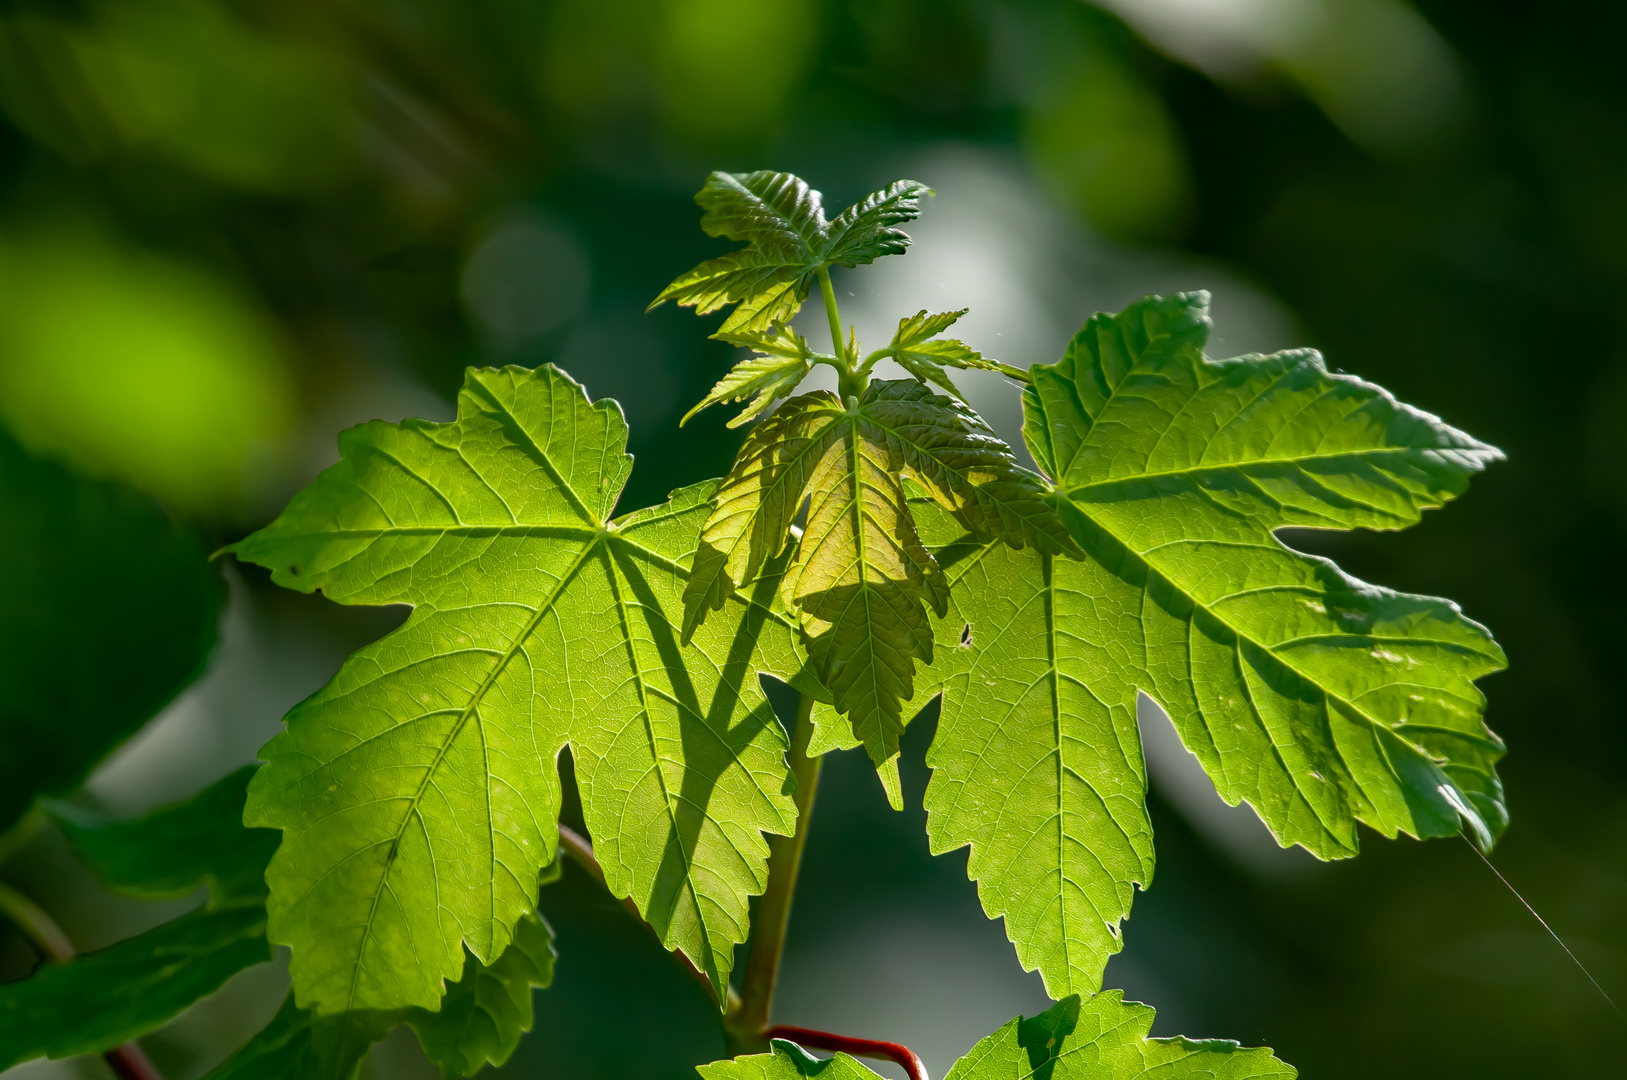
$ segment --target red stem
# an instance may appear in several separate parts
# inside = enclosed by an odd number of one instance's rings
[[[104,1053],[103,1057],[114,1073],[122,1080],[163,1080],[162,1076],[135,1042],[131,1041]]]
[[[10,920],[23,934],[46,962],[57,963],[69,960],[77,954],[71,941],[45,910],[24,894],[0,881],[0,915]],[[165,1080],[134,1040],[103,1052],[102,1056],[115,1074],[123,1080]]]
[[[891,1060],[899,1064],[913,1080],[930,1080],[922,1060],[910,1049],[897,1043],[851,1037],[818,1030],[778,1024],[763,1031],[762,1036],[769,1039],[786,1039],[807,1047],[835,1052],[844,1052],[854,1056]]]

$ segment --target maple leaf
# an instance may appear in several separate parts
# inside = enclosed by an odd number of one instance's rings
[[[924,308],[918,314],[901,319],[890,344],[867,358],[867,363],[877,359],[891,358],[918,380],[937,384],[958,399],[962,397],[945,368],[974,369],[1001,371],[1004,366],[987,358],[960,340],[938,337],[941,333],[967,313],[967,309],[946,313],[930,314]]]
[[[896,181],[845,210],[833,221],[825,220],[822,195],[791,173],[760,171],[746,174],[712,173],[695,200],[704,209],[701,225],[706,234],[748,243],[747,247],[707,261],[675,279],[649,304],[652,309],[671,299],[704,315],[731,303],[738,305],[723,323],[719,335],[768,330],[776,323],[788,324],[807,297],[817,275],[832,265],[855,266],[906,250],[910,238],[895,226],[918,216],[921,198],[932,193],[924,185],[908,180]]]
[[[668,947],[683,950],[724,998],[735,944],[745,939],[749,897],[765,886],[768,833],[794,829],[785,737],[758,685],[759,670],[790,674],[794,684],[818,691],[795,654],[793,623],[773,608],[777,564],[726,601],[727,616],[702,629],[681,656],[676,623],[694,544],[715,484],[676,491],[668,503],[613,520],[609,516],[630,471],[625,424],[614,402],[591,403],[578,383],[551,367],[469,371],[453,423],[369,423],[340,435],[341,460],[296,497],[278,520],[234,546],[239,557],[271,568],[275,582],[349,604],[411,604],[414,611],[402,627],[351,657],[328,685],[291,711],[250,790],[246,820],[285,832],[269,871],[270,938],[292,948],[291,973],[299,1003],[317,1014],[439,1004],[444,984],[464,969],[464,948],[488,965],[509,945],[515,923],[535,908],[539,870],[555,859],[560,791],[554,760],[570,746],[587,822],[611,892],[632,899]]]
[[[1469,834],[1488,849],[1507,821],[1494,768],[1503,746],[1483,725],[1484,699],[1473,681],[1505,664],[1489,633],[1445,600],[1397,593],[1350,578],[1328,560],[1295,552],[1274,535],[1282,527],[1401,529],[1458,493],[1500,453],[1363,381],[1333,373],[1309,350],[1212,362],[1201,354],[1209,324],[1204,293],[1143,300],[1117,316],[1093,316],[1058,364],[1035,366],[1024,403],[1028,446],[1057,487],[1051,498],[1087,556],[1079,561],[977,540],[921,495],[912,502],[922,535],[951,582],[950,616],[939,623],[933,688],[944,692],[925,802],[933,851],[972,846],[968,868],[990,917],[1004,917],[1024,967],[1039,969],[1052,996],[1096,990],[1137,886],[1151,882],[1153,855],[1135,700],[1144,691],[1164,708],[1227,802],[1248,801],[1283,845],[1298,843],[1323,859],[1355,854],[1357,821],[1388,837]]]
[[[1037,545],[1051,551],[1076,550],[1034,475],[1019,468],[1009,450],[969,409],[910,380],[876,381],[848,405],[824,390],[793,398],[749,433],[730,472],[716,492],[684,596],[686,637],[791,542],[791,524],[805,500],[809,501],[807,524],[794,546],[784,584],[788,604],[798,610],[816,671],[881,773],[892,801],[897,805],[896,763],[903,703],[913,697],[916,663],[932,663],[933,645],[927,606],[942,615],[947,598],[940,569],[920,542],[904,496],[904,477],[915,479],[969,530],[1016,545]]]
[[[754,398],[748,407],[726,425],[735,428],[758,418],[779,399],[790,395],[810,371],[814,359],[831,359],[810,349],[807,339],[777,323],[769,332],[721,333],[714,336],[733,345],[754,350],[753,356],[736,364],[702,401],[693,407],[680,421],[680,426],[697,413],[713,404]]]

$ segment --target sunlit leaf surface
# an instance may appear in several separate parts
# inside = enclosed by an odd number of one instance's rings
[[[970,410],[912,380],[874,381],[862,396],[845,405],[832,393],[820,391],[792,399],[749,433],[732,469],[716,493],[684,599],[686,634],[723,605],[773,557],[793,547],[784,587],[788,603],[800,613],[808,651],[824,684],[876,765],[894,771],[904,703],[913,697],[916,664],[933,662],[933,634],[927,610],[943,615],[947,594],[940,569],[921,543],[903,494],[905,477],[918,482],[968,529],[1016,545],[1071,550],[1073,541],[1046,501],[1037,477],[1017,467],[1009,449]],[[807,499],[806,527],[793,544],[790,525]]]
[[[710,235],[748,243],[747,247],[706,262],[678,277],[657,296],[651,308],[671,300],[705,314],[731,304],[737,305],[721,326],[721,334],[768,331],[776,323],[788,323],[806,299],[818,272],[831,265],[855,266],[905,251],[910,239],[896,226],[919,215],[920,200],[931,191],[915,181],[897,181],[841,212],[833,222],[825,220],[822,195],[793,174],[763,171],[746,174],[713,173],[695,199],[704,211],[701,226]]]
[[[1503,748],[1482,722],[1483,698],[1473,681],[1504,664],[1488,633],[1446,600],[1398,594],[1351,578],[1327,560],[1294,552],[1273,535],[1282,526],[1401,528],[1458,493],[1499,452],[1349,376],[1330,374],[1312,351],[1216,362],[1204,358],[1206,296],[1145,300],[1118,316],[1097,316],[1079,333],[1060,364],[1035,367],[1025,401],[1029,447],[1058,488],[1053,498],[1087,557],[1078,561],[976,541],[921,499],[916,517],[951,585],[950,616],[937,625],[943,712],[928,760],[935,770],[925,798],[934,851],[972,845],[969,869],[988,913],[1004,917],[1023,964],[1040,971],[1052,996],[1096,990],[1137,886],[1149,885],[1154,863],[1135,695],[1143,690],[1162,705],[1227,802],[1248,801],[1283,844],[1300,844],[1324,859],[1355,854],[1357,821],[1387,836],[1447,837],[1463,829],[1488,848],[1507,822],[1494,765]]]
[[[509,946],[516,921],[536,907],[538,871],[554,859],[560,792],[555,759],[569,745],[590,831],[611,891],[632,898],[669,948],[682,949],[722,992],[747,925],[748,898],[764,888],[768,847],[763,832],[790,833],[795,827],[783,733],[758,685],[759,669],[800,679],[791,621],[773,611],[774,567],[735,594],[680,654],[677,625],[692,552],[715,485],[684,488],[665,504],[612,520],[610,514],[631,467],[622,415],[612,402],[590,403],[580,386],[552,367],[470,371],[454,423],[370,423],[341,435],[341,461],[295,498],[281,518],[236,546],[240,557],[270,567],[276,582],[350,604],[411,604],[414,612],[401,628],[354,655],[327,686],[292,711],[249,792],[248,821],[285,831],[270,872],[270,939],[293,948],[291,968],[299,1003],[319,1014],[410,1006],[437,1009],[444,985],[464,971],[464,948],[488,963]]]

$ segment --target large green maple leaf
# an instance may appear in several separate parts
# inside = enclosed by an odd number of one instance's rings
[[[610,515],[631,468],[623,419],[613,402],[591,403],[578,383],[549,368],[469,371],[453,423],[370,423],[340,435],[341,460],[300,493],[274,523],[235,546],[239,557],[270,567],[276,582],[349,604],[411,604],[406,624],[349,659],[329,684],[291,711],[250,791],[246,820],[285,833],[268,873],[270,938],[292,948],[291,971],[299,1003],[317,1013],[439,1005],[444,983],[464,971],[464,944],[484,964],[504,952],[516,921],[536,907],[538,870],[555,857],[560,790],[554,761],[570,746],[587,822],[612,892],[631,897],[668,947],[683,950],[724,997],[735,944],[745,939],[749,897],[765,887],[768,833],[795,829],[784,734],[758,684],[758,672],[800,673],[791,622],[772,608],[778,564],[765,564],[680,655],[677,624],[695,540],[715,485],[688,487],[665,504],[613,520]]]
[[[1084,999],[1072,994],[1035,1018],[1015,1018],[978,1043],[951,1067],[945,1080],[1143,1080],[1290,1080],[1298,1074],[1264,1048],[1245,1049],[1230,1040],[1148,1039],[1155,1011],[1140,1003],[1125,1002],[1117,990]],[[876,1080],[878,1074],[844,1052],[826,1060],[816,1059],[793,1042],[774,1039],[770,1052],[711,1063],[697,1069],[704,1080]]]
[[[905,499],[905,478],[917,481],[968,530],[1018,546],[1037,545],[1047,551],[1074,550],[1070,539],[1034,475],[1018,467],[1010,451],[968,408],[911,380],[876,381],[847,404],[826,390],[795,397],[749,433],[730,472],[716,492],[684,599],[687,635],[789,545],[792,560],[784,580],[787,602],[800,613],[808,653],[835,703],[882,774],[893,803],[899,805],[895,760],[903,727],[902,704],[913,696],[916,665],[933,663],[933,633],[927,606],[942,616],[948,593],[936,562],[922,545]],[[791,524],[806,500],[807,526],[793,539]]]
[[[1035,459],[1056,484],[1051,498],[1088,557],[1079,561],[977,540],[919,496],[915,515],[951,586],[950,616],[939,624],[933,686],[944,694],[925,801],[933,850],[972,846],[968,870],[991,917],[1003,916],[1024,967],[1039,969],[1052,996],[1095,991],[1137,887],[1150,884],[1154,860],[1135,700],[1144,691],[1165,709],[1228,803],[1248,801],[1280,841],[1331,859],[1356,853],[1358,821],[1388,837],[1468,834],[1488,848],[1507,822],[1494,766],[1503,746],[1482,722],[1484,699],[1473,681],[1505,664],[1489,633],[1446,600],[1400,594],[1350,578],[1328,560],[1295,552],[1274,535],[1282,527],[1397,529],[1455,495],[1500,453],[1363,381],[1331,372],[1308,350],[1214,362],[1201,354],[1209,325],[1204,294],[1145,299],[1120,315],[1093,317],[1058,364],[1034,367],[1025,397],[1026,435]]]

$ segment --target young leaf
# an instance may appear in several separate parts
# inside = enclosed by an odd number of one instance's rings
[[[737,364],[713,389],[708,395],[682,418],[680,426],[697,413],[713,404],[755,398],[744,411],[728,422],[728,427],[735,428],[756,419],[769,409],[776,400],[790,395],[810,371],[815,354],[804,337],[777,323],[769,332],[713,335],[730,344],[754,350],[757,354]]]
[[[915,315],[902,319],[892,341],[879,355],[893,359],[918,380],[937,384],[958,399],[962,396],[944,368],[1000,370],[1000,365],[958,340],[937,337],[965,314],[967,309],[948,313],[930,314],[923,309]]]
[[[978,1043],[949,1069],[946,1080],[1139,1080],[1292,1080],[1297,1071],[1276,1059],[1268,1049],[1244,1049],[1229,1040],[1148,1039],[1155,1011],[1145,1005],[1123,1002],[1121,991],[1108,991],[1086,1000],[1073,994],[1036,1017],[1014,1019]],[[792,1042],[774,1039],[770,1053],[745,1056],[698,1067],[703,1080],[875,1080],[879,1075],[845,1052],[826,1060],[817,1059]]]
[[[792,399],[749,434],[707,520],[685,599],[685,631],[690,632],[787,545],[792,518],[810,495],[809,518],[785,578],[786,597],[800,612],[809,652],[820,676],[878,768],[897,754],[903,703],[913,697],[915,661],[931,663],[933,651],[927,604],[941,615],[946,598],[939,569],[921,544],[904,500],[904,477],[915,479],[969,528],[1012,544],[1075,551],[1072,539],[1047,503],[1038,478],[1017,467],[1009,449],[970,410],[912,380],[876,381],[847,408],[830,392],[817,392]]]
[[[264,906],[253,900],[216,909],[198,909],[147,932],[61,962],[44,964],[25,980],[0,985],[0,1070],[41,1055],[56,1058],[104,1051],[153,1030],[216,989],[240,970],[272,959],[266,938]]]
[[[280,839],[274,831],[244,828],[242,820],[246,789],[258,767],[245,766],[183,803],[132,821],[104,821],[69,806],[55,805],[50,810],[78,860],[90,867],[109,890],[142,899],[183,898],[207,880],[210,886],[212,906],[265,896],[264,872]]]
[[[539,915],[527,914],[516,925],[514,939],[495,964],[485,968],[467,956],[463,978],[449,986],[439,1013],[417,1008],[355,1011],[318,1019],[298,1006],[291,992],[270,1024],[207,1076],[207,1080],[277,1080],[294,1076],[316,1080],[352,1080],[369,1048],[402,1021],[413,1026],[427,1055],[438,1064],[447,1079],[473,1076],[486,1065],[502,1066],[533,1024],[532,989],[551,984],[554,956],[551,927]]]
[[[788,599],[799,609],[809,652],[839,711],[846,715],[876,766],[888,768],[883,781],[895,777],[902,703],[913,696],[914,661],[932,662],[932,632],[924,601],[929,598],[941,618],[947,597],[938,566],[920,542],[905,502],[899,462],[864,424],[845,417],[832,425],[840,435],[827,443],[806,484],[811,495],[807,524],[785,582]],[[896,782],[887,789],[895,809],[903,809]]]
[[[903,463],[903,471],[974,534],[1021,548],[1031,545],[1051,553],[1080,554],[1077,544],[1048,500],[1042,479],[1017,465],[1010,449],[970,408],[911,380],[875,381],[861,403],[863,418],[874,435]]]
[[[286,730],[263,749],[267,764],[250,787],[248,821],[285,831],[269,873],[272,941],[292,946],[291,972],[300,1003],[322,1014],[369,1008],[439,1007],[443,984],[463,971],[463,946],[487,963],[509,946],[513,924],[535,906],[538,872],[556,856],[559,789],[554,760],[570,745],[589,827],[611,891],[632,898],[669,948],[682,949],[724,995],[735,945],[745,938],[749,896],[765,887],[768,832],[788,834],[795,828],[782,731],[758,685],[758,670],[786,673],[812,689],[796,658],[792,623],[772,609],[778,565],[727,602],[727,616],[695,636],[693,651],[680,657],[676,624],[695,541],[715,485],[684,488],[665,505],[607,520],[630,468],[624,422],[612,402],[590,403],[579,384],[551,368],[469,371],[455,423],[371,423],[341,435],[341,460],[296,497],[279,519],[235,547],[240,557],[271,567],[276,582],[350,604],[411,603],[414,612],[401,628],[352,657],[329,684],[289,713]]]
[[[881,257],[904,253],[910,242],[910,237],[895,226],[919,217],[922,197],[932,195],[931,189],[915,181],[899,179],[841,212],[828,228],[826,252],[828,260],[850,268],[870,263]]]
[[[746,174],[712,173],[695,200],[704,209],[701,225],[708,234],[748,243],[747,247],[704,263],[672,281],[650,305],[651,309],[671,299],[704,315],[731,303],[738,305],[721,326],[720,334],[769,330],[776,323],[789,323],[809,294],[817,273],[835,263],[851,267],[906,250],[909,240],[896,226],[919,215],[920,198],[931,190],[912,181],[897,181],[842,212],[834,222],[825,221],[821,194],[792,174],[763,171]]]
[[[0,625],[0,755],[0,833],[9,828],[41,794],[63,796],[77,787],[95,764],[136,731],[200,672],[216,638],[222,584],[196,540],[173,525],[153,503],[118,485],[88,481],[55,464],[33,459],[0,431],[0,504],[6,507],[6,527],[0,530],[0,594],[7,614]],[[133,632],[130,612],[140,612],[140,631]]]
[[[1145,771],[1135,717],[1138,690],[1161,703],[1228,803],[1247,799],[1283,844],[1300,843],[1324,859],[1354,854],[1358,820],[1387,835],[1449,836],[1465,826],[1488,845],[1507,820],[1493,766],[1502,746],[1481,722],[1483,700],[1472,680],[1502,666],[1502,654],[1486,632],[1446,601],[1398,594],[1354,580],[1326,561],[1288,550],[1272,533],[1284,525],[1401,527],[1458,492],[1497,452],[1353,378],[1329,374],[1311,352],[1211,362],[1200,354],[1207,322],[1202,296],[1144,300],[1117,317],[1093,317],[1060,364],[1037,367],[1025,404],[1030,448],[1062,489],[1053,497],[1087,557],[1079,562],[979,542],[918,502],[916,518],[951,582],[951,614],[940,627],[935,678],[945,693],[925,802],[934,852],[972,845],[969,868],[989,915],[1004,916],[1023,965],[1039,969],[1052,996],[1095,990],[1134,893],[1152,874],[1151,829],[1144,810]]]

